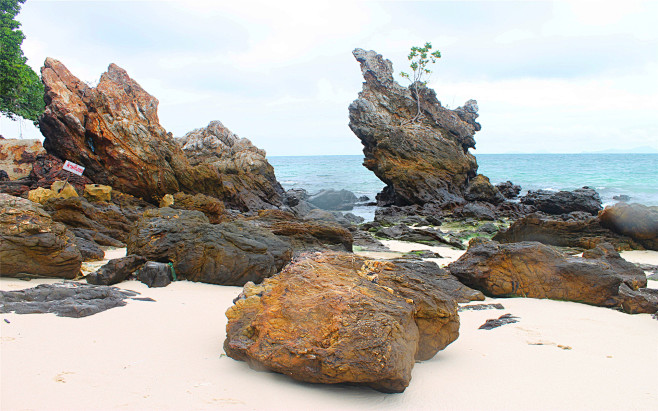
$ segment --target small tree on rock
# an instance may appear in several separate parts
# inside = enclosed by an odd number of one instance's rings
[[[400,72],[400,76],[410,81],[411,85],[415,92],[417,105],[417,113],[411,122],[415,122],[422,118],[420,104],[419,86],[425,86],[432,72],[428,67],[428,65],[436,63],[436,60],[442,56],[439,50],[432,52],[432,44],[427,41],[423,47],[412,46],[408,58],[412,71],[411,75],[405,72]]]

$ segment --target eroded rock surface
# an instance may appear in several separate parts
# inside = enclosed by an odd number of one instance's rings
[[[347,253],[309,253],[301,256],[276,276],[265,280],[262,285],[247,284],[233,306],[227,310],[227,337],[224,343],[225,352],[232,358],[248,362],[253,368],[270,370],[288,375],[294,379],[317,383],[347,383],[365,385],[384,392],[401,392],[408,386],[414,361],[428,359],[458,337],[459,319],[455,301],[443,293],[439,283],[413,271],[399,268],[394,263],[369,260]]]
[[[654,250],[658,250],[658,207],[650,207],[640,204],[635,203],[631,204],[618,203],[613,206],[606,207],[599,215],[599,219],[602,226],[622,235],[630,237],[648,249]]]
[[[477,103],[471,100],[457,110],[450,110],[442,106],[433,90],[420,85],[418,97],[412,87],[404,88],[394,81],[392,63],[375,52],[357,49],[352,52],[360,64],[365,81],[358,98],[349,107],[350,127],[363,144],[365,157],[364,165],[388,186],[377,197],[379,205],[402,205],[435,203],[446,206],[464,203],[464,193],[469,181],[477,175],[477,164],[475,158],[467,149],[475,147],[474,134],[481,128],[477,121]],[[417,96],[420,100],[421,120],[413,121],[417,112]]]
[[[566,214],[574,212],[585,212],[595,216],[602,209],[600,197],[596,191],[589,187],[584,187],[571,191],[556,191],[543,190],[529,191],[525,196],[520,199],[521,203],[533,206],[539,211],[555,215]]]
[[[21,198],[0,193],[0,276],[15,276],[25,274],[72,279],[79,275],[82,261],[82,256],[74,241],[74,235],[62,224],[53,220],[37,203]]]
[[[8,179],[13,180],[28,177],[32,170],[32,165],[36,159],[36,155],[45,154],[42,144],[39,140],[19,139],[2,139],[0,142],[0,170],[6,171]]]

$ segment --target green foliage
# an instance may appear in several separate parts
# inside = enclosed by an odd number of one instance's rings
[[[412,47],[407,59],[411,62],[409,67],[413,70],[411,75],[405,72],[401,72],[400,76],[409,80],[414,84],[418,82],[424,85],[432,72],[428,67],[430,63],[434,64],[441,55],[439,50],[432,52],[432,44],[427,41],[423,47]]]
[[[0,113],[12,119],[19,117],[31,120],[36,124],[39,117],[43,111],[44,107],[43,97],[44,89],[38,75],[26,64],[27,60],[23,54],[21,46],[25,36],[19,28],[21,24],[15,19],[21,7],[25,0],[0,0]]]

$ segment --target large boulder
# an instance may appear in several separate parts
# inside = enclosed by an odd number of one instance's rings
[[[605,242],[613,244],[616,250],[622,250],[643,249],[641,245],[630,237],[616,233],[602,226],[598,218],[582,212],[574,212],[574,213],[550,216],[542,213],[533,213],[517,220],[506,230],[498,232],[492,239],[504,243],[509,243],[527,241],[537,241],[549,245],[587,249],[593,248],[598,244]]]
[[[278,207],[282,205],[284,190],[276,179],[274,169],[267,160],[265,151],[256,147],[246,138],[241,138],[234,134],[219,121],[212,121],[207,127],[194,130],[177,139],[192,166],[194,166],[200,181],[208,180],[217,182],[218,186],[213,187],[211,194],[222,199],[228,204],[243,209],[255,210]]]
[[[227,310],[228,324],[224,349],[231,358],[247,362],[255,369],[266,369],[285,374],[295,379],[315,383],[345,383],[365,385],[384,392],[401,392],[408,386],[414,361],[429,359],[458,337],[459,321],[456,302],[442,291],[439,283],[414,271],[398,267],[394,263],[369,260],[347,253],[311,253],[302,255],[276,276],[265,280],[262,285],[247,284],[233,306]]]
[[[486,176],[479,174],[469,181],[469,182],[464,195],[465,199],[469,201],[476,201],[487,202],[493,204],[498,204],[504,202],[505,198],[498,189],[498,188],[494,186]]]
[[[40,140],[21,139],[0,139],[0,169],[6,172],[9,179],[14,180],[30,176],[32,169],[32,165],[36,159],[36,156],[40,154],[46,154]]]
[[[45,137],[43,145],[47,152],[85,167],[84,175],[94,183],[106,185],[156,204],[166,194],[181,192],[192,194],[201,193],[217,197],[234,207],[243,210],[272,207],[280,204],[283,191],[276,181],[271,167],[264,159],[264,153],[254,147],[246,140],[232,136],[210,136],[218,127],[210,127],[207,132],[197,130],[184,138],[185,151],[179,144],[159,123],[157,112],[158,100],[149,94],[122,69],[113,63],[103,75],[97,87],[90,87],[72,75],[61,62],[47,57],[41,72],[45,90],[46,109],[39,122],[41,131]],[[197,156],[198,140],[194,136],[200,134],[202,152],[206,141],[215,150],[216,156],[200,156],[201,160],[190,163],[186,151],[192,156]],[[224,146],[218,144],[221,139]]]
[[[129,255],[127,256],[110,260],[96,271],[84,277],[89,284],[100,285],[113,285],[121,282],[125,280],[133,273],[146,263],[146,259],[137,255]]]
[[[82,262],[82,256],[74,241],[74,235],[62,224],[54,221],[38,204],[28,200],[0,193],[0,276],[13,276],[25,274],[72,279],[79,275]]]
[[[583,187],[572,191],[556,191],[543,190],[529,191],[525,196],[520,199],[521,203],[534,206],[539,211],[556,215],[580,211],[595,215],[602,209],[601,200],[597,192],[593,189],[589,187]]]
[[[211,224],[206,216],[200,211],[184,210],[176,210],[169,208],[146,210],[143,216],[136,224],[127,241],[127,254],[136,254],[144,257],[148,260],[173,264],[176,275],[180,279],[223,285],[243,285],[249,281],[258,282],[277,273],[292,258],[292,249],[290,244],[266,230],[246,221],[225,222],[218,224]]]
[[[627,286],[631,291],[646,287],[647,283],[646,275],[640,268],[622,259],[610,244],[598,246],[596,250],[584,253],[582,257],[570,257],[557,251],[552,247],[536,242],[525,242],[506,244],[485,240],[476,240],[464,255],[448,266],[448,270],[467,286],[480,290],[486,295],[496,297],[520,296],[534,298],[544,298],[579,302],[606,307],[620,307],[628,297],[620,294]]]
[[[477,121],[477,103],[471,100],[462,107],[452,110],[443,107],[432,90],[420,85],[417,94],[414,87],[404,88],[394,81],[392,63],[375,52],[356,49],[352,53],[360,64],[365,81],[358,98],[349,106],[350,128],[362,142],[365,156],[364,165],[387,185],[377,198],[380,205],[403,205],[433,203],[449,206],[464,203],[464,192],[470,179],[476,176],[478,167],[475,158],[468,150],[475,147],[474,134],[481,128]],[[421,119],[415,121],[418,109],[417,98],[420,102]]]
[[[308,198],[308,202],[319,208],[326,210],[351,210],[358,199],[353,192],[346,190],[338,190],[330,189],[328,190],[322,190]]]
[[[602,226],[622,235],[630,237],[648,249],[654,250],[658,250],[658,207],[650,207],[640,204],[633,203],[633,204],[618,203],[614,205],[607,207],[599,213],[599,219]]]

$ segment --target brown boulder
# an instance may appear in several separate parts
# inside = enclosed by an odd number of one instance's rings
[[[475,120],[477,116],[477,103],[472,100],[456,110],[450,110],[442,106],[433,90],[419,85],[421,117],[417,122],[413,120],[417,113],[416,94],[413,87],[405,88],[394,81],[392,63],[375,52],[357,49],[352,52],[360,64],[365,81],[358,98],[349,107],[350,127],[363,144],[365,157],[364,166],[370,170],[387,185],[377,198],[380,205],[402,205],[436,203],[446,206],[464,203],[464,192],[470,179],[476,176],[478,166],[474,157],[467,149],[475,147],[474,135],[481,127]]]
[[[628,236],[648,249],[654,250],[658,250],[658,207],[650,207],[640,204],[635,204],[618,203],[614,205],[607,207],[599,213],[599,218],[601,225],[621,235]]]
[[[176,209],[195,210],[202,211],[213,225],[221,222],[227,220],[227,214],[223,202],[216,198],[201,194],[191,195],[183,193],[177,193],[173,195],[173,201],[169,207]]]
[[[12,276],[27,274],[71,279],[79,276],[82,259],[80,252],[75,244],[73,234],[62,224],[54,221],[38,204],[28,200],[0,193],[0,276]]]
[[[501,244],[494,241],[480,240],[473,242],[469,250],[456,261],[448,265],[448,270],[467,286],[480,290],[487,295],[497,297],[520,296],[534,298],[544,298],[579,302],[606,307],[620,307],[622,299],[619,288],[623,285],[633,290],[646,286],[647,282],[644,272],[633,264],[622,259],[610,245],[601,245],[597,249],[584,254],[583,258],[567,256],[546,245],[536,242],[524,242],[508,244]]]
[[[402,392],[408,386],[414,361],[430,358],[458,337],[459,321],[456,304],[432,278],[424,278],[412,271],[398,269],[394,263],[367,260],[349,253],[305,253],[278,275],[264,281],[262,285],[247,284],[233,306],[227,310],[227,337],[224,343],[225,352],[234,359],[245,361],[254,369],[266,369],[285,374],[295,379],[315,383],[345,383],[365,385],[384,392]]]
[[[36,158],[36,156],[45,152],[41,143],[39,140],[19,139],[2,139],[0,142],[0,170],[4,170],[7,174],[10,180],[14,180],[30,176],[32,169],[32,165]]]
[[[479,174],[470,180],[465,191],[465,199],[469,201],[478,201],[487,202],[493,204],[498,204],[504,202],[505,198],[498,189],[498,188],[494,186],[486,176]]]
[[[112,192],[112,188],[110,186],[95,184],[89,184],[85,185],[84,192],[84,196],[90,201],[103,201],[107,202],[111,201]]]

